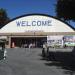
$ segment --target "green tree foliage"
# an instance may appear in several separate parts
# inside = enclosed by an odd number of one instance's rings
[[[5,9],[1,8],[0,11],[0,28],[2,28],[9,20],[9,18],[8,17]]]
[[[75,21],[75,0],[57,0],[56,9],[56,13],[58,18],[66,20],[71,20]]]

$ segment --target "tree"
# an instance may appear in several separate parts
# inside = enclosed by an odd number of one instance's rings
[[[56,13],[57,17],[64,20],[69,20],[67,21],[71,20],[75,21],[75,0],[57,0],[56,7]]]
[[[5,9],[1,8],[0,11],[0,28],[2,28],[9,20],[8,15],[7,17],[7,13]]]

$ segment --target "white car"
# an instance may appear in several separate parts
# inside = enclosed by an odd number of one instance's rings
[[[65,45],[68,46],[75,46],[75,42],[65,42]]]

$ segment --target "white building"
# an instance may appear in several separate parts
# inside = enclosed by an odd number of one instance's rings
[[[36,44],[34,45],[40,47],[42,45],[43,41],[47,41],[47,37],[49,36],[60,35],[64,36],[62,35],[75,35],[75,29],[71,26],[55,18],[48,15],[40,14],[27,14],[29,15],[24,15],[11,20],[10,22],[5,25],[5,26],[0,29],[0,36],[6,36],[8,41],[8,47],[12,47],[12,45],[16,47],[21,47],[23,45],[27,46],[27,45],[31,44],[29,43]]]

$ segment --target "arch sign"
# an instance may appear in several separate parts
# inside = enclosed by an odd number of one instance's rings
[[[11,21],[3,27],[0,31],[0,33],[21,33],[24,32],[22,33],[27,32],[40,32],[38,31],[45,32],[74,32],[74,30],[67,24],[59,20],[48,15],[38,14],[30,14],[28,15],[24,15],[16,18]]]

